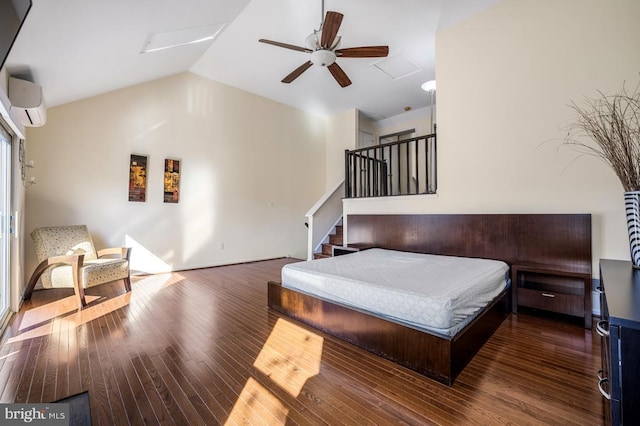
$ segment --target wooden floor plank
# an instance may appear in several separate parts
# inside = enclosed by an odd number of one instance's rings
[[[89,391],[94,424],[160,424],[164,425],[259,424],[313,425],[317,424],[440,425],[474,424],[563,425],[602,424],[603,404],[593,376],[600,366],[600,337],[577,325],[524,313],[510,316],[449,387],[269,310],[266,305],[266,281],[279,280],[281,267],[294,259],[275,260],[164,274],[133,277],[133,292],[125,293],[121,281],[87,290],[89,306],[78,313],[70,290],[37,291],[13,317],[0,342],[0,401],[5,402],[49,402],[84,391]]]
[[[97,319],[90,323],[91,326],[87,337],[88,351],[88,363],[91,387],[90,392],[90,405],[92,413],[95,413],[94,418],[97,419],[99,425],[103,425],[113,424],[114,420],[109,397],[109,390],[107,386],[107,380],[104,376],[104,372],[108,373],[105,363],[106,354],[99,352],[100,348],[99,343],[101,336]]]
[[[7,343],[3,343],[11,348],[6,356],[8,361],[3,364],[2,372],[1,376],[3,392],[0,398],[0,402],[5,403],[9,403],[17,401],[17,392],[22,376],[24,366],[30,359],[29,355],[33,344],[33,338],[26,341],[21,341],[15,344]]]
[[[130,378],[125,371],[118,355],[121,349],[121,344],[108,344],[104,349],[108,356],[109,362],[112,367],[112,382],[110,386],[113,390],[110,393],[110,398],[112,405],[117,404],[118,410],[111,408],[117,418],[118,411],[122,410],[122,418],[126,418],[129,424],[144,424],[143,418],[133,393]],[[105,313],[103,318],[105,321],[105,326],[101,327],[103,332],[103,340],[108,342],[110,336],[118,335],[120,330],[110,327],[111,319],[110,313]],[[114,343],[119,343],[117,338]]]

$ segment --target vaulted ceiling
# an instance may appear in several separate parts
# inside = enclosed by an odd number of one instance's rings
[[[344,16],[338,35],[342,37],[341,48],[375,45],[389,45],[389,58],[338,58],[337,62],[353,82],[345,89],[339,86],[327,69],[314,65],[289,85],[279,81],[310,58],[308,53],[276,47],[257,42],[262,38],[304,47],[305,38],[322,22],[322,0],[33,0],[33,6],[7,60],[6,67],[10,75],[25,78],[42,85],[47,106],[54,106],[189,70],[206,77],[312,113],[332,114],[355,107],[375,120],[403,113],[406,106],[414,109],[426,106],[429,100],[420,87],[422,83],[435,78],[435,35],[437,30],[453,24],[494,4],[497,0],[325,0],[323,9],[341,12]],[[206,28],[220,24],[224,28],[213,41],[183,46],[150,53],[140,53],[150,35],[178,30]]]

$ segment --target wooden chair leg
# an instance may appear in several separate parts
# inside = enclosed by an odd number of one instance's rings
[[[130,262],[131,250],[133,250],[129,247],[124,247],[122,253],[122,257],[127,259],[128,263],[128,269],[130,266]],[[128,275],[124,280],[125,288],[126,292],[130,292],[131,291],[130,270],[128,274]]]
[[[86,304],[84,293],[84,289],[79,283],[80,271],[83,265],[84,255],[71,255],[67,256],[57,256],[46,259],[37,266],[30,279],[24,291],[23,296],[23,300],[30,300],[34,289],[37,282],[45,271],[51,266],[62,264],[69,264],[72,268],[72,274],[74,282],[74,289],[79,308],[82,309]]]
[[[83,289],[81,286],[74,288],[74,293],[78,307],[79,311],[85,308],[87,304],[86,303],[85,294],[84,287]]]
[[[23,296],[23,300],[30,300],[35,286],[40,277],[51,264],[47,259],[39,264],[33,273],[24,291]]]
[[[74,286],[74,292],[78,307],[79,310],[82,310],[85,306],[86,308],[85,290],[80,281],[81,269],[83,265],[83,258],[79,262],[72,265],[72,274]]]

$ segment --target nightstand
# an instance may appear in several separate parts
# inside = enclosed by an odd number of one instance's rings
[[[519,264],[511,266],[512,293],[512,312],[517,314],[518,306],[526,307],[584,318],[584,327],[588,329],[592,328],[592,314],[591,273],[587,271],[561,269],[552,265],[532,264]]]

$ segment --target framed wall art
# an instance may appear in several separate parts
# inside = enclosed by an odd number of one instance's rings
[[[169,159],[165,159],[164,178],[164,203],[179,203],[180,170],[180,160]]]
[[[130,158],[129,192],[129,201],[142,202],[146,202],[147,174],[147,156],[136,155],[132,154]]]

